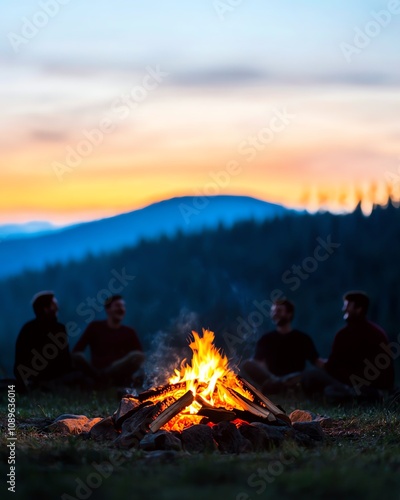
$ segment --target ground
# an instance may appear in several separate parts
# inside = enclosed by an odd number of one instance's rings
[[[16,493],[7,492],[8,454],[6,435],[6,400],[2,401],[0,416],[2,428],[1,447],[1,498],[26,499],[107,499],[212,500],[234,500],[299,498],[316,499],[400,499],[400,405],[330,407],[299,397],[286,398],[273,398],[275,402],[282,405],[288,413],[297,408],[306,409],[333,417],[333,428],[327,429],[328,437],[321,446],[311,449],[301,448],[292,443],[286,443],[284,447],[260,454],[224,455],[219,454],[199,455],[172,455],[147,458],[144,453],[135,451],[121,453],[106,445],[75,437],[62,437],[38,431],[28,427],[17,431],[16,478]],[[54,418],[63,413],[85,414],[90,417],[111,415],[119,404],[116,395],[112,390],[102,393],[85,394],[80,392],[69,392],[57,395],[39,394],[17,398],[17,421],[38,417]]]

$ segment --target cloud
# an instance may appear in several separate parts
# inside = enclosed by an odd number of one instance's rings
[[[373,72],[369,71],[345,72],[315,72],[304,69],[303,73],[274,70],[271,68],[264,71],[258,68],[245,66],[241,66],[218,69],[211,68],[200,71],[198,70],[194,71],[188,70],[173,74],[169,80],[169,84],[186,87],[210,87],[233,86],[244,86],[257,84],[266,85],[287,85],[291,86],[322,85],[378,86],[395,85],[400,85],[400,73],[388,72]]]
[[[400,74],[364,71],[365,72],[343,73],[337,73],[316,75],[313,82],[308,81],[307,83],[326,84],[344,84],[358,86],[375,86],[400,85]]]
[[[185,65],[175,63],[172,57],[160,58],[152,57],[151,60],[129,59],[121,59],[85,58],[71,59],[65,58],[57,60],[47,56],[28,58],[22,58],[18,61],[12,61],[0,56],[0,66],[4,66],[10,73],[14,72],[31,70],[37,78],[50,78],[54,77],[68,83],[69,79],[91,82],[98,85],[100,77],[102,82],[119,82],[123,88],[125,82],[131,82],[142,76],[147,66],[158,65],[169,74],[168,80],[162,85],[180,87],[207,87],[211,88],[232,87],[255,85],[285,85],[289,86],[324,85],[373,86],[389,86],[400,85],[400,69],[392,65],[382,65],[372,71],[371,66],[361,67],[328,67],[323,64],[319,67],[311,64],[304,64],[301,68],[293,64],[291,68],[278,62],[268,62],[262,61],[249,63],[242,61],[231,65],[226,62],[218,66],[213,62],[203,63],[201,68],[193,62]]]
[[[227,67],[229,68],[217,69],[208,69],[201,71],[197,70],[193,71],[180,72],[172,76],[172,82],[178,85],[187,86],[209,86],[232,85],[241,85],[249,83],[254,83],[258,81],[265,81],[269,79],[267,74],[255,68],[243,67]]]
[[[68,140],[68,134],[66,133],[58,132],[47,130],[41,130],[37,129],[39,130],[33,130],[30,135],[31,138],[36,141],[49,142],[64,142]]]

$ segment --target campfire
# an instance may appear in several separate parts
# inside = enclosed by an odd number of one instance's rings
[[[155,407],[149,426],[150,431],[154,433],[160,429],[171,431],[181,431],[193,425],[204,423],[217,423],[223,421],[264,421],[269,424],[280,420],[291,423],[284,411],[276,406],[265,396],[248,382],[239,376],[230,368],[228,359],[214,344],[214,332],[204,329],[202,337],[196,332],[192,332],[192,340],[189,345],[192,351],[192,358],[190,362],[184,359],[179,369],[175,369],[175,374],[170,377],[167,385],[155,388],[139,394],[136,398],[139,404],[131,411],[135,412],[144,407]]]
[[[289,416],[247,381],[236,374],[230,366],[227,358],[214,344],[214,332],[204,329],[202,335],[192,331],[192,338],[189,345],[192,351],[192,359],[188,362],[185,358],[165,385],[153,388],[139,394],[125,394],[114,414],[104,418],[90,418],[80,415],[62,415],[46,426],[49,431],[71,434],[83,434],[97,441],[110,441],[115,447],[125,449],[138,449],[148,452],[158,450],[195,453],[219,450],[223,453],[237,453],[268,450],[273,446],[280,446],[288,439],[305,446],[315,446],[325,438],[321,427],[330,425],[330,419],[295,409]]]

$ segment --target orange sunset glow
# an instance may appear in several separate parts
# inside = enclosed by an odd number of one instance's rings
[[[295,7],[283,16],[284,7],[244,4],[222,22],[212,6],[181,6],[178,18],[169,10],[162,28],[146,7],[134,4],[111,12],[105,6],[88,31],[83,29],[87,6],[66,7],[38,36],[22,46],[10,41],[0,62],[6,76],[0,83],[2,112],[0,224],[41,219],[62,225],[107,216],[135,209],[174,196],[246,195],[294,208],[352,210],[362,196],[364,203],[385,203],[388,191],[388,175],[396,176],[400,165],[398,143],[400,132],[398,117],[400,108],[399,73],[393,63],[393,39],[398,36],[392,27],[349,63],[343,53],[342,44],[352,38],[352,24],[369,18],[367,8],[348,8],[342,20],[338,13],[324,30],[324,23],[330,15],[328,7],[318,6],[313,27],[318,44],[310,45],[309,19]],[[20,20],[18,12],[4,17],[10,33],[18,33]],[[149,41],[145,28],[157,24],[157,37]],[[29,15],[34,3],[26,0],[18,8]],[[261,16],[271,20],[271,29],[262,31]],[[118,35],[114,36],[106,19],[118,24]],[[147,24],[135,25],[135,8]],[[76,35],[73,41],[68,37],[73,25]],[[210,37],[202,41],[201,34],[205,28]],[[234,162],[234,174],[226,170]],[[194,26],[189,33],[185,20]],[[268,47],[278,47],[274,54]]]

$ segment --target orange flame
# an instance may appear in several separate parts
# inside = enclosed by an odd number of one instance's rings
[[[192,332],[193,340],[189,345],[193,353],[190,365],[183,359],[180,369],[175,369],[175,375],[168,380],[170,384],[186,383],[186,389],[177,390],[172,394],[177,398],[190,389],[196,399],[196,395],[210,405],[216,407],[221,406],[225,409],[230,410],[237,406],[237,402],[232,399],[226,388],[231,388],[249,399],[249,394],[244,391],[235,374],[229,367],[228,359],[214,344],[214,332],[203,329],[203,338],[196,331]],[[178,430],[200,422],[203,417],[196,415],[202,406],[199,402],[195,400],[192,404],[169,422],[165,427],[169,430]]]

